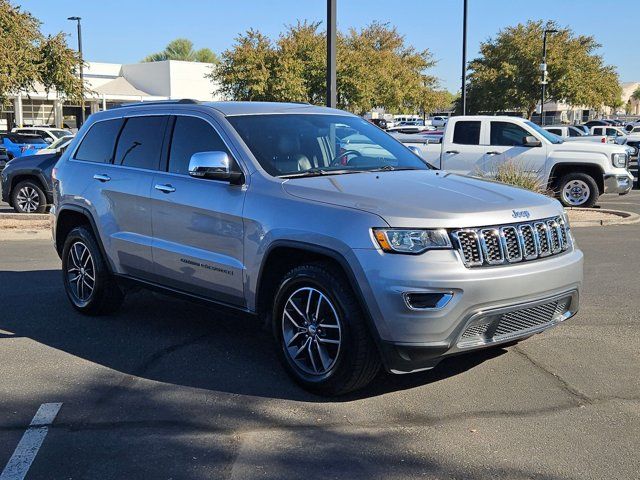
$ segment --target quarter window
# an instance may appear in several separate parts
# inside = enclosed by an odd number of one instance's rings
[[[142,116],[127,119],[117,144],[115,160],[114,164],[132,167],[153,170],[159,169],[163,138],[167,120],[167,116]]]
[[[82,141],[75,155],[74,159],[100,163],[110,163],[112,159],[115,146],[116,139],[122,125],[122,119],[113,119],[98,122],[92,125]]]
[[[467,145],[479,145],[480,141],[480,137],[481,121],[460,121],[455,124],[453,143]]]
[[[223,151],[229,154],[228,150],[219,135],[207,122],[200,118],[184,116],[177,116],[176,118],[170,150],[169,161],[169,170],[171,173],[184,174],[188,174],[188,168],[190,159],[193,154],[198,152],[213,151]]]
[[[524,143],[524,138],[530,134],[527,131],[515,124],[506,122],[491,122],[490,143],[491,145],[502,146],[522,146]]]

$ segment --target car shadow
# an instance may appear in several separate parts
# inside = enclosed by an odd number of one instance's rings
[[[0,332],[3,336],[24,337],[128,375],[179,385],[235,394],[313,402],[336,401],[350,401],[418,387],[437,382],[459,374],[507,352],[498,348],[448,358],[431,371],[407,375],[391,375],[383,372],[365,389],[342,397],[328,399],[308,393],[291,381],[279,364],[271,336],[254,316],[222,312],[212,307],[186,301],[140,289],[129,292],[123,308],[110,316],[88,317],[77,313],[68,302],[62,286],[60,270],[35,270],[31,271],[0,271],[0,283],[3,287],[2,304],[0,308]]]

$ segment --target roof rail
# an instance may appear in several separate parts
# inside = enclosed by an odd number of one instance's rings
[[[169,105],[174,104],[172,105],[179,104],[199,104],[200,102],[194,99],[190,99],[186,99],[170,100],[163,100],[145,101],[129,103],[119,105],[114,108],[123,107],[141,106],[152,105]]]

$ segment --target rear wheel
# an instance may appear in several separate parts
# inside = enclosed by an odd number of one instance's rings
[[[562,177],[559,182],[558,188],[559,198],[564,207],[581,207],[588,208],[593,206],[596,202],[599,196],[599,190],[596,182],[590,175],[578,172],[568,174]]]
[[[379,370],[380,362],[377,350],[366,324],[363,312],[349,284],[340,271],[322,263],[297,266],[284,277],[276,295],[273,314],[274,332],[278,345],[279,355],[287,371],[296,382],[312,392],[327,395],[340,395],[363,387],[373,379]]]
[[[73,228],[65,240],[62,256],[62,269],[65,291],[74,308],[82,313],[89,315],[98,315],[110,313],[118,309],[124,300],[124,294],[109,271],[101,252],[93,235],[85,226]]]
[[[41,187],[37,182],[30,180],[26,180],[19,183],[13,188],[12,195],[12,204],[14,209],[19,213],[44,213],[47,206],[47,199]]]

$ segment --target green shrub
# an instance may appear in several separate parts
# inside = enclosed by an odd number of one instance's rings
[[[491,173],[495,181],[527,189],[537,193],[548,194],[547,187],[541,179],[537,172],[533,172],[529,171],[521,165],[510,161],[507,161],[497,166],[496,171]]]

